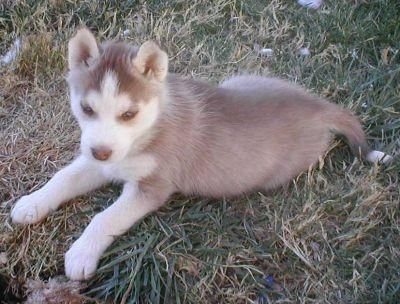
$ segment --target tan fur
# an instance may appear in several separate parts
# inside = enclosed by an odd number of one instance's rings
[[[96,41],[90,31],[85,28],[81,28],[74,37],[69,41],[68,50],[68,61],[70,70],[78,68],[84,65],[88,65],[93,58],[98,57],[99,54]]]
[[[135,66],[140,73],[147,77],[154,77],[161,82],[166,77],[168,70],[168,58],[166,54],[162,51],[159,48],[154,42],[148,41],[143,44],[139,49],[135,58],[133,61],[134,68]]]
[[[132,63],[137,54],[137,48],[121,43],[106,43],[100,47],[101,55],[93,60],[93,64],[86,68],[70,69],[69,76],[69,80],[70,84],[84,92],[91,90],[95,90],[100,91],[102,81],[107,71],[112,71],[116,74],[119,81],[119,87],[120,93],[128,93],[134,101],[140,100],[145,102],[155,95],[159,90],[156,83],[147,80],[145,76],[138,72],[135,73],[136,68]]]
[[[183,79],[170,73],[163,82],[163,69],[166,65],[164,54],[154,43],[146,43],[141,49],[146,55],[137,59],[138,49],[121,43],[109,43],[102,47],[100,56],[96,63],[87,70],[71,71],[70,83],[86,84],[86,89],[98,89],[105,71],[111,70],[117,73],[121,92],[128,92],[134,101],[140,100],[145,101],[152,96],[163,96],[161,115],[151,130],[152,137],[140,150],[132,150],[131,155],[145,153],[155,156],[159,165],[155,173],[139,182],[142,190],[163,192],[158,203],[162,204],[169,194],[177,191],[188,194],[199,194],[209,196],[227,196],[236,195],[256,189],[266,189],[282,185],[315,163],[326,150],[333,132],[341,133],[347,137],[354,152],[364,155],[369,151],[365,141],[365,136],[359,123],[348,111],[307,93],[302,89],[282,80],[252,76],[239,77],[218,87],[194,80]],[[148,70],[144,66],[153,68],[156,82],[143,76]],[[156,64],[150,65],[145,61],[150,58]],[[162,59],[157,59],[157,55],[161,55]],[[161,64],[162,68],[156,68]]]
[[[236,89],[218,88],[191,80],[183,80],[176,76],[169,75],[166,85],[169,91],[169,101],[156,127],[159,131],[150,145],[145,148],[146,152],[156,155],[160,166],[152,178],[158,178],[169,182],[174,186],[174,190],[189,194],[193,193],[210,196],[225,196],[236,195],[256,189],[266,189],[281,185],[314,164],[327,148],[332,135],[331,130],[335,129],[342,133],[341,125],[353,124],[355,133],[361,129],[356,119],[347,112],[336,106],[309,95],[300,89],[280,80],[260,78],[263,86],[254,87],[248,90],[244,87]],[[362,140],[364,136],[362,132],[357,138]],[[336,120],[331,120],[336,114]]]

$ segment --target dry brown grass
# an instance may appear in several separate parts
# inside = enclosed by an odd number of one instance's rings
[[[70,113],[65,80],[65,50],[68,39],[82,21],[98,33],[102,39],[120,37],[125,29],[131,32],[122,39],[136,43],[155,38],[171,56],[171,71],[216,82],[231,74],[249,72],[261,74],[271,73],[300,83],[322,95],[355,111],[365,123],[371,146],[394,154],[400,148],[400,60],[399,5],[396,0],[368,1],[357,6],[346,1],[328,1],[322,11],[312,12],[299,8],[294,1],[236,1],[232,0],[192,1],[107,2],[103,4],[87,1],[21,1],[0,2],[0,53],[4,53],[17,36],[23,38],[22,53],[12,65],[0,67],[0,221],[0,288],[9,287],[3,301],[11,302],[23,297],[29,280],[41,281],[63,274],[63,254],[95,214],[113,201],[118,189],[108,188],[75,200],[39,224],[23,227],[10,224],[10,209],[19,197],[40,187],[61,167],[70,161],[78,149],[80,133]],[[321,166],[296,178],[290,187],[269,193],[258,193],[233,200],[174,197],[169,205],[134,227],[111,247],[102,260],[97,276],[88,283],[84,293],[101,301],[136,303],[372,303],[399,303],[400,275],[399,158],[386,168],[355,162],[342,142],[335,142],[330,153],[321,162]],[[257,52],[257,48],[274,48],[274,57],[264,57]],[[297,49],[307,46],[313,54],[307,58],[298,56]]]

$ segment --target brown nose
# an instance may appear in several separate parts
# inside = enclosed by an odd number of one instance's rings
[[[107,148],[102,147],[100,148],[91,148],[91,151],[94,158],[98,160],[103,161],[107,160],[111,155],[113,151]]]

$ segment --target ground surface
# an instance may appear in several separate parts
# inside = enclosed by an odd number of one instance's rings
[[[172,71],[217,82],[227,76],[241,72],[276,75],[301,84],[321,95],[354,111],[362,119],[372,147],[394,154],[398,153],[400,145],[400,2],[396,0],[368,1],[327,1],[319,11],[310,11],[297,5],[295,1],[246,1],[226,0],[204,1],[105,1],[105,5],[90,1],[15,1],[0,1],[0,53],[4,55],[17,36],[23,39],[21,54],[14,63],[0,68],[0,243],[0,286],[8,290],[2,302],[16,301],[25,291],[27,280],[45,280],[64,273],[63,254],[81,232],[96,212],[110,204],[120,191],[119,187],[105,189],[73,201],[40,224],[24,227],[12,225],[8,214],[17,198],[41,186],[61,167],[70,161],[78,149],[79,131],[70,113],[64,76],[66,69],[65,58],[67,41],[81,23],[86,24],[103,39],[119,37],[129,42],[140,43],[150,38],[157,40],[170,55]],[[100,302],[133,303],[400,303],[400,274],[399,157],[388,167],[372,166],[355,161],[345,144],[337,140],[318,167],[297,177],[288,188],[268,193],[256,193],[233,200],[174,197],[169,204],[134,227],[111,247],[103,258],[96,276],[82,292]],[[299,50],[305,46],[312,52],[309,57],[299,56]],[[269,47],[275,52],[264,51],[264,56],[259,52]]]

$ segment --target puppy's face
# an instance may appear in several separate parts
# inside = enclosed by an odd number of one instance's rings
[[[120,43],[109,43],[99,49],[94,37],[87,29],[82,29],[69,41],[69,67],[68,82],[70,89],[71,104],[73,113],[77,119],[82,132],[81,139],[81,151],[87,158],[106,163],[117,162],[123,160],[141,139],[151,132],[151,128],[157,120],[164,97],[164,81],[167,73],[168,65],[167,55],[154,43],[148,42],[142,45],[139,49]]]

